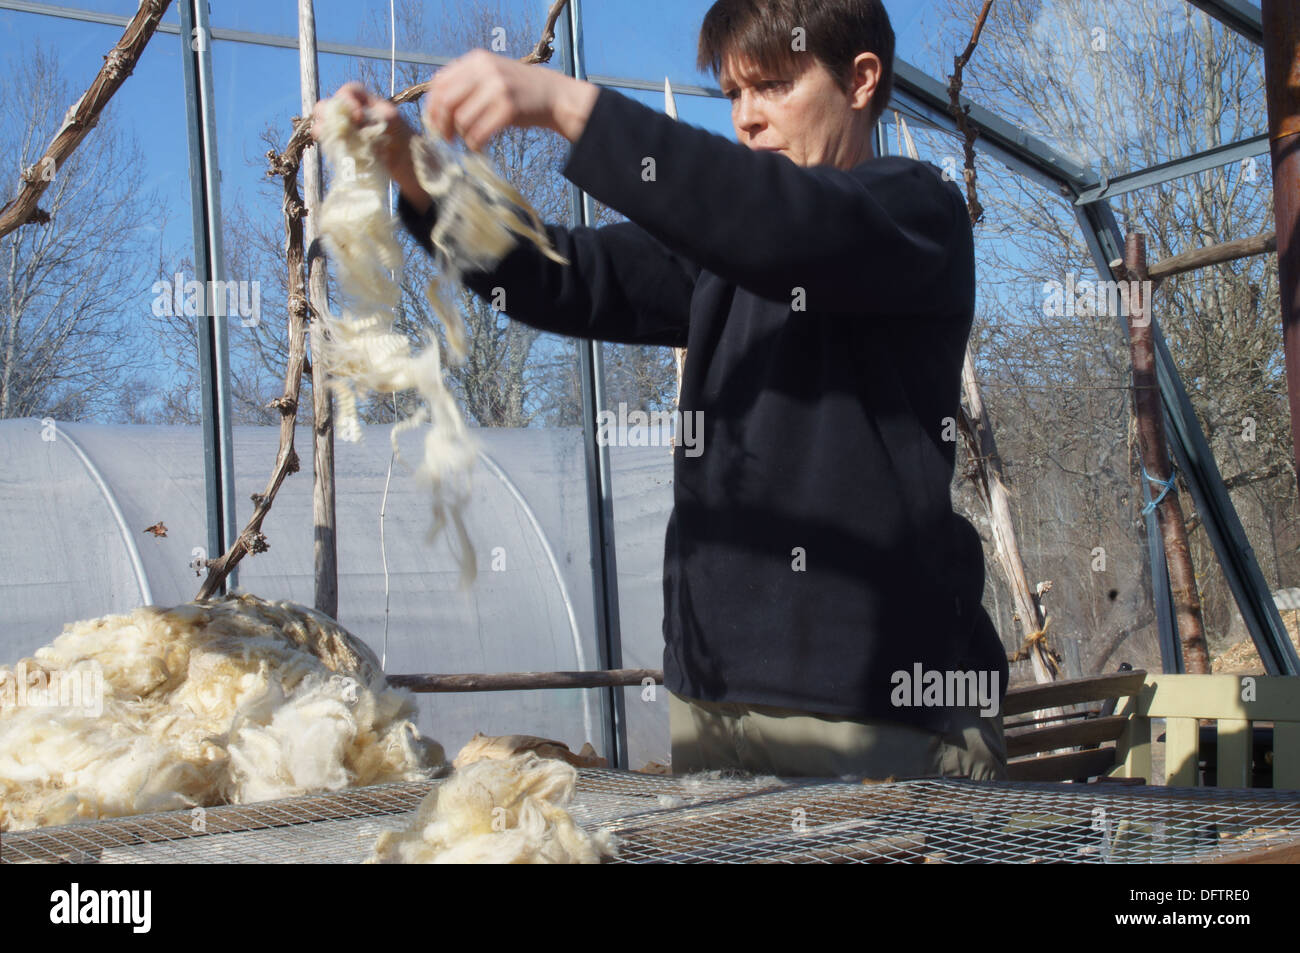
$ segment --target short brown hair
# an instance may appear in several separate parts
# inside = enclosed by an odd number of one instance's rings
[[[732,54],[770,72],[780,72],[794,64],[793,29],[803,27],[806,49],[822,64],[845,92],[849,88],[854,58],[862,52],[874,53],[883,64],[880,79],[867,110],[872,123],[878,122],[893,92],[895,36],[882,0],[716,0],[704,18],[699,38],[698,69],[720,75],[725,59]]]

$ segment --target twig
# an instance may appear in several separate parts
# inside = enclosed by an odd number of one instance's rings
[[[143,0],[121,38],[104,58],[105,62],[85,93],[68,111],[60,128],[38,162],[22,172],[23,184],[14,198],[0,209],[0,238],[26,223],[43,224],[50,222],[49,214],[36,206],[54,175],[98,121],[101,113],[111,98],[131,74],[144,48],[154,33],[171,0]]]
[[[549,62],[553,54],[552,44],[555,37],[555,26],[559,16],[567,4],[569,0],[555,0],[549,11],[542,35],[532,52],[522,58],[521,62],[531,65]]]
[[[303,152],[311,143],[312,116],[292,118],[293,132],[283,151],[268,150],[269,176],[280,176],[283,186],[283,206],[286,234],[286,257],[289,288],[288,331],[290,351],[286,369],[284,394],[267,405],[281,413],[280,445],[272,473],[265,492],[253,495],[255,509],[243,532],[221,557],[207,560],[208,574],[196,598],[205,600],[215,594],[232,569],[247,555],[266,551],[270,546],[261,531],[262,524],[285,477],[299,470],[299,459],[294,446],[294,430],[306,357],[305,352],[305,333],[309,312],[324,307],[323,302],[309,304],[307,285],[304,274],[303,219],[306,210],[296,182]],[[543,33],[533,51],[520,61],[528,64],[545,63],[551,58],[555,23],[569,0],[556,0],[550,9]],[[388,98],[395,106],[413,102],[428,90],[429,82],[423,82],[410,87]],[[319,246],[313,242],[312,257],[320,253]]]
[[[950,97],[949,110],[964,138],[964,150],[965,156],[964,177],[967,188],[968,209],[972,225],[978,224],[982,219],[985,210],[977,198],[976,185],[975,142],[979,132],[969,123],[969,106],[963,107],[960,102],[960,93],[963,83],[962,74],[974,51],[994,0],[985,0],[970,41],[961,55],[954,58],[954,73],[950,78],[948,89]]]

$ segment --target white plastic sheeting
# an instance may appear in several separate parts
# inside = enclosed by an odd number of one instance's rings
[[[597,667],[582,433],[577,429],[475,429],[486,457],[476,471],[467,527],[478,550],[479,579],[468,593],[459,589],[457,567],[444,537],[429,545],[430,503],[400,461],[394,466],[386,510],[386,542],[390,592],[387,625],[387,670],[390,674],[572,670]],[[21,419],[0,421],[0,660],[14,661],[53,639],[66,622],[130,610],[147,602],[168,606],[192,600],[200,582],[190,564],[206,544],[202,435],[197,428],[51,424]],[[661,447],[611,447],[624,661],[627,667],[661,667],[663,534],[671,504],[671,452]],[[390,454],[388,427],[369,427],[361,444],[336,443],[340,622],[380,654],[385,652],[384,578],[378,519]],[[592,690],[420,695],[420,728],[454,752],[476,732],[537,734],[565,741],[575,750],[587,739],[603,750],[601,692]],[[263,527],[271,549],[239,564],[239,588],[264,597],[313,604],[310,431],[300,427],[295,442],[305,469],[287,478]],[[263,491],[278,445],[278,430],[253,427],[234,430],[238,519],[241,528],[251,514],[251,494]],[[662,690],[627,692],[631,763],[668,760],[667,699]],[[165,539],[143,531],[161,520],[168,530]],[[410,453],[416,460],[418,435],[411,434]]]

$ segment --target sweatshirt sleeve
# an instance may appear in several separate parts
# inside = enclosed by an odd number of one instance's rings
[[[685,347],[692,294],[700,268],[676,255],[633,223],[625,222],[598,228],[545,226],[556,251],[571,263],[566,266],[552,261],[527,242],[520,242],[493,270],[463,275],[464,285],[486,300],[504,298],[502,310],[510,317],[539,329],[568,336],[618,343]],[[429,237],[436,218],[436,205],[421,215],[402,196],[397,207],[401,221],[426,251],[433,254]]]
[[[959,277],[971,262],[950,267],[957,256],[972,257],[970,227],[959,191],[932,167],[913,160],[889,157],[869,160],[847,171],[827,166],[804,168],[778,153],[756,151],[702,129],[676,121],[618,93],[602,87],[582,135],[573,146],[564,173],[566,177],[637,224],[670,249],[724,279],[769,300],[791,301],[798,287],[804,290],[807,311],[848,312],[861,315],[945,315],[969,311],[971,290]]]

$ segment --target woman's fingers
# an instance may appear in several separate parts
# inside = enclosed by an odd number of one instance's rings
[[[481,50],[476,50],[454,61],[435,74],[431,82],[425,108],[431,124],[444,138],[450,139],[459,134],[470,148],[481,149],[490,138],[506,126],[534,124],[536,118],[530,116],[525,108],[526,91],[521,90],[518,73],[531,68]]]
[[[513,104],[508,98],[497,95],[488,90],[480,90],[466,99],[455,114],[454,124],[468,148],[480,151],[495,134],[510,124],[515,114]]]

